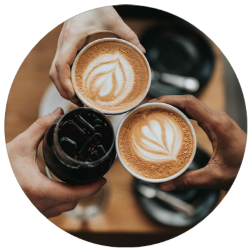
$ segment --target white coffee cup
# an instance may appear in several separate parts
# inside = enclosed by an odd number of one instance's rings
[[[176,178],[186,171],[192,162],[196,151],[197,145],[196,135],[193,127],[191,123],[184,113],[183,113],[178,109],[168,104],[162,103],[147,103],[142,105],[141,105],[130,112],[122,119],[118,127],[116,134],[116,149],[118,157],[121,163],[126,170],[135,177],[141,180],[152,183],[159,183],[166,182],[172,180]],[[193,138],[193,151],[191,156],[188,162],[187,163],[180,171],[173,175],[166,178],[158,179],[153,179],[144,177],[135,173],[128,167],[127,167],[120,154],[118,145],[119,135],[120,130],[124,122],[132,115],[136,112],[146,107],[149,108],[149,107],[156,108],[163,108],[167,110],[176,112],[179,115],[184,119],[190,128]]]
[[[87,45],[79,52],[74,61],[73,64],[71,71],[71,77],[74,89],[75,89],[76,94],[81,101],[83,103],[87,106],[91,108],[95,109],[107,115],[117,115],[125,113],[133,109],[138,106],[145,97],[147,94],[149,90],[151,82],[151,70],[148,62],[146,58],[142,52],[134,45],[131,43],[121,39],[115,38],[101,38],[103,39],[98,39],[92,42]],[[144,95],[142,96],[141,100],[131,107],[128,108],[121,111],[104,111],[95,107],[95,106],[87,101],[81,94],[76,86],[74,79],[75,79],[75,71],[77,63],[80,57],[87,49],[96,44],[103,42],[104,41],[116,41],[128,45],[138,51],[146,63],[148,70],[148,81],[147,88]]]

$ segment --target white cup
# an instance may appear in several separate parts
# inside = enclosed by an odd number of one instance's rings
[[[121,163],[126,170],[135,177],[141,180],[152,183],[159,183],[166,182],[172,180],[176,178],[186,171],[192,162],[196,151],[197,144],[196,135],[193,127],[191,123],[187,117],[178,109],[168,104],[162,103],[148,103],[141,105],[130,112],[122,119],[118,127],[116,134],[116,148],[117,154]],[[120,130],[123,124],[130,116],[146,107],[159,108],[163,108],[169,111],[173,111],[175,112],[183,118],[189,126],[191,130],[193,138],[193,151],[191,156],[188,162],[187,163],[180,171],[173,175],[166,178],[156,179],[147,178],[139,175],[135,173],[128,167],[126,165],[122,159],[121,155],[120,154],[118,145],[119,135]]]
[[[149,90],[151,83],[151,69],[147,60],[143,53],[134,45],[131,43],[121,39],[115,38],[101,38],[103,39],[98,39],[92,42],[87,45],[79,52],[74,61],[73,64],[71,71],[71,77],[74,89],[76,93],[76,94],[81,101],[83,103],[87,106],[91,108],[95,109],[105,114],[106,115],[117,115],[125,113],[137,107],[146,96]],[[148,70],[149,78],[146,91],[145,92],[140,101],[139,101],[133,106],[127,109],[120,111],[104,111],[100,109],[97,108],[93,105],[83,98],[76,86],[75,80],[75,69],[78,61],[80,57],[87,49],[96,44],[103,42],[104,41],[116,41],[122,43],[123,43],[132,47],[139,52],[146,63]]]

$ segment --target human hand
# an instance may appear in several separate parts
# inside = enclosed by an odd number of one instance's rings
[[[55,120],[63,114],[63,109],[58,108],[50,114],[40,118],[28,128],[28,129],[18,136],[12,141],[7,144],[7,149],[11,165],[14,173],[21,187],[30,200],[37,209],[48,218],[56,216],[66,211],[74,209],[80,199],[97,193],[106,182],[107,181],[103,178],[94,183],[80,186],[73,186],[51,180],[42,174],[39,170],[37,163],[37,149],[39,144],[42,139],[44,134],[51,124]]]
[[[78,51],[83,47],[87,37],[93,34],[104,32],[112,33],[118,37],[132,43],[140,49],[145,54],[145,50],[139,41],[137,36],[124,22],[112,6],[109,6],[88,11],[78,15],[70,19],[65,22],[59,37],[56,53],[50,69],[49,75],[62,97],[69,100],[78,105],[82,104],[75,94],[71,81],[70,67],[74,60]]]
[[[205,131],[212,143],[213,149],[213,153],[210,160],[206,166],[198,170],[188,171],[172,181],[162,183],[160,187],[163,191],[180,190],[184,190],[205,188],[229,190],[236,177],[243,159],[246,143],[246,134],[225,112],[212,110],[192,95],[176,96],[168,96],[166,95],[150,101],[151,102],[160,102],[169,104],[176,107],[185,113],[189,117],[197,121],[199,126]]]

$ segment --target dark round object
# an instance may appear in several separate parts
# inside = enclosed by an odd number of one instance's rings
[[[192,226],[197,223],[204,219],[214,208],[219,198],[220,192],[219,190],[199,189],[195,189],[187,191],[173,191],[167,193],[171,194],[193,205],[195,208],[195,216],[190,217],[182,213],[178,212],[174,210],[169,206],[156,198],[149,199],[140,194],[137,190],[138,185],[148,185],[153,187],[159,189],[159,184],[154,184],[142,182],[141,180],[135,179],[134,182],[134,190],[135,196],[138,202],[146,214],[154,220],[162,224],[167,226],[178,227],[187,227]],[[210,158],[203,150],[198,147],[193,161],[188,170],[193,170],[201,168],[205,166],[208,162]]]
[[[214,54],[207,37],[194,27],[185,22],[180,22],[176,23],[174,22],[167,26],[156,26],[147,31],[140,39],[146,50],[146,56],[152,69],[161,73],[168,73],[183,76],[195,77],[200,82],[200,87],[196,93],[201,90],[202,90],[209,80],[213,71],[214,63]],[[152,83],[149,92],[152,97],[158,97],[162,95],[177,94],[196,94],[182,90],[170,85],[161,82],[157,80],[152,79]]]
[[[43,142],[43,153],[46,164],[52,173],[58,178],[64,182],[75,185],[81,185],[96,181],[106,174],[111,167],[115,159],[116,154],[115,145],[115,137],[112,125],[108,119],[101,113],[90,108],[82,107],[70,111],[55,121],[47,131],[45,134]]]

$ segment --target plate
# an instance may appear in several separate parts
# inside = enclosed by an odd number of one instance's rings
[[[172,195],[191,204],[195,207],[195,212],[194,216],[188,216],[180,212],[175,211],[169,206],[156,198],[151,199],[147,198],[142,195],[137,191],[138,185],[149,185],[155,188],[159,188],[159,184],[150,184],[140,181],[142,180],[135,179],[133,184],[135,197],[145,213],[151,218],[159,223],[167,226],[178,227],[187,227],[195,225],[209,215],[210,213],[215,207],[218,201],[220,194],[220,190],[200,189],[195,189],[187,191],[176,191],[166,192]],[[210,158],[202,149],[198,147],[196,153],[194,160],[190,166],[188,170],[193,170],[201,168],[205,166],[208,162]]]
[[[183,76],[194,77],[200,82],[200,88],[195,92],[190,92],[182,90],[170,85],[162,83],[163,82],[153,80],[150,88],[149,93],[154,98],[163,95],[167,95],[196,94],[203,89],[208,82],[212,74],[214,66],[214,54],[207,37],[201,32],[186,22],[176,22],[172,21],[167,27],[163,25],[154,27],[145,32],[141,37],[140,40],[146,50],[146,56],[152,69],[161,73],[168,73]]]

